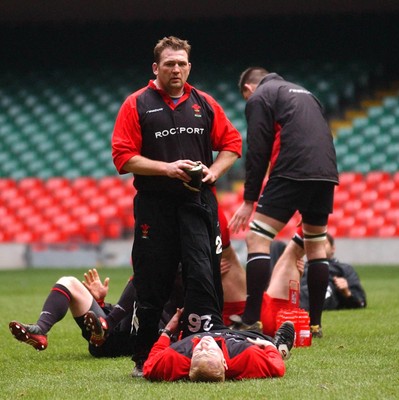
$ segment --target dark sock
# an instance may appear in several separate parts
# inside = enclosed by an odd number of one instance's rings
[[[247,293],[247,297],[245,310],[242,319],[245,324],[251,325],[260,319],[261,303],[262,305],[263,294],[269,283],[271,274],[270,261],[270,255],[266,253],[250,253],[248,255],[246,267]]]
[[[116,325],[127,315],[132,313],[134,303],[137,299],[136,290],[133,284],[133,280],[129,280],[118,302],[114,307],[111,312],[107,315],[106,320],[110,331],[115,328]]]
[[[309,303],[310,325],[321,325],[321,318],[329,277],[329,270],[328,259],[316,259],[308,261],[308,272],[307,281],[309,293]]]
[[[52,289],[43,306],[42,311],[37,322],[37,324],[40,328],[43,334],[47,334],[53,325],[62,319],[66,314],[69,308],[69,305],[72,297],[70,291],[64,286],[60,284],[55,284]]]

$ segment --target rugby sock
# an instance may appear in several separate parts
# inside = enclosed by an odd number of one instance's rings
[[[133,284],[133,280],[131,278],[125,288],[118,302],[107,316],[105,319],[108,325],[109,332],[129,313],[132,313],[134,303],[137,299],[136,290]]]
[[[260,319],[260,315],[263,293],[266,289],[269,283],[271,275],[270,255],[266,253],[248,253],[246,268],[247,294],[246,308],[244,313],[242,316],[242,320],[245,324],[250,325],[254,323]]]
[[[55,284],[52,289],[45,302],[43,306],[42,311],[37,322],[37,324],[41,330],[44,335],[50,330],[52,326],[63,318],[67,313],[72,296],[69,290],[64,286],[60,284]]]
[[[292,238],[293,241],[299,246],[303,249],[304,247],[304,236],[303,231],[301,226],[298,227],[296,232]]]
[[[308,261],[308,272],[307,281],[309,293],[309,303],[310,325],[317,325],[321,326],[321,318],[329,277],[329,266],[328,259],[324,258],[320,259],[316,259]]]

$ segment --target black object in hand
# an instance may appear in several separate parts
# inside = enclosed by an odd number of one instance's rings
[[[187,183],[183,182],[184,186],[190,190],[192,191],[199,192],[202,184],[203,172],[202,162],[197,162],[196,165],[191,168],[189,168],[185,169],[185,172],[191,177],[191,181]]]

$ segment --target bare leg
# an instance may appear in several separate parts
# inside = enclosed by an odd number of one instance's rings
[[[289,298],[289,282],[293,280],[299,283],[301,274],[300,270],[298,268],[297,261],[304,256],[304,250],[292,240],[287,245],[287,246],[283,253],[278,260],[273,270],[269,286],[266,292],[272,298],[288,300]]]
[[[72,276],[67,277],[61,277],[56,283],[64,286],[68,289],[71,294],[71,297],[69,307],[73,317],[79,317],[86,314],[89,310],[91,306],[93,301],[93,297],[90,293],[80,281],[76,278]]]
[[[231,245],[224,249],[223,248],[221,266],[222,278],[222,282],[224,294],[224,302],[237,302],[246,300],[246,283],[245,270],[242,266],[234,249],[233,249]]]

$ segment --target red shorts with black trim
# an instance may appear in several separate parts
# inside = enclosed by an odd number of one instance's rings
[[[261,309],[261,321],[263,325],[263,333],[272,337],[274,337],[275,333],[277,329],[276,324],[276,317],[278,312],[282,309],[293,308],[289,300],[274,298],[270,297],[265,291],[263,297]]]

